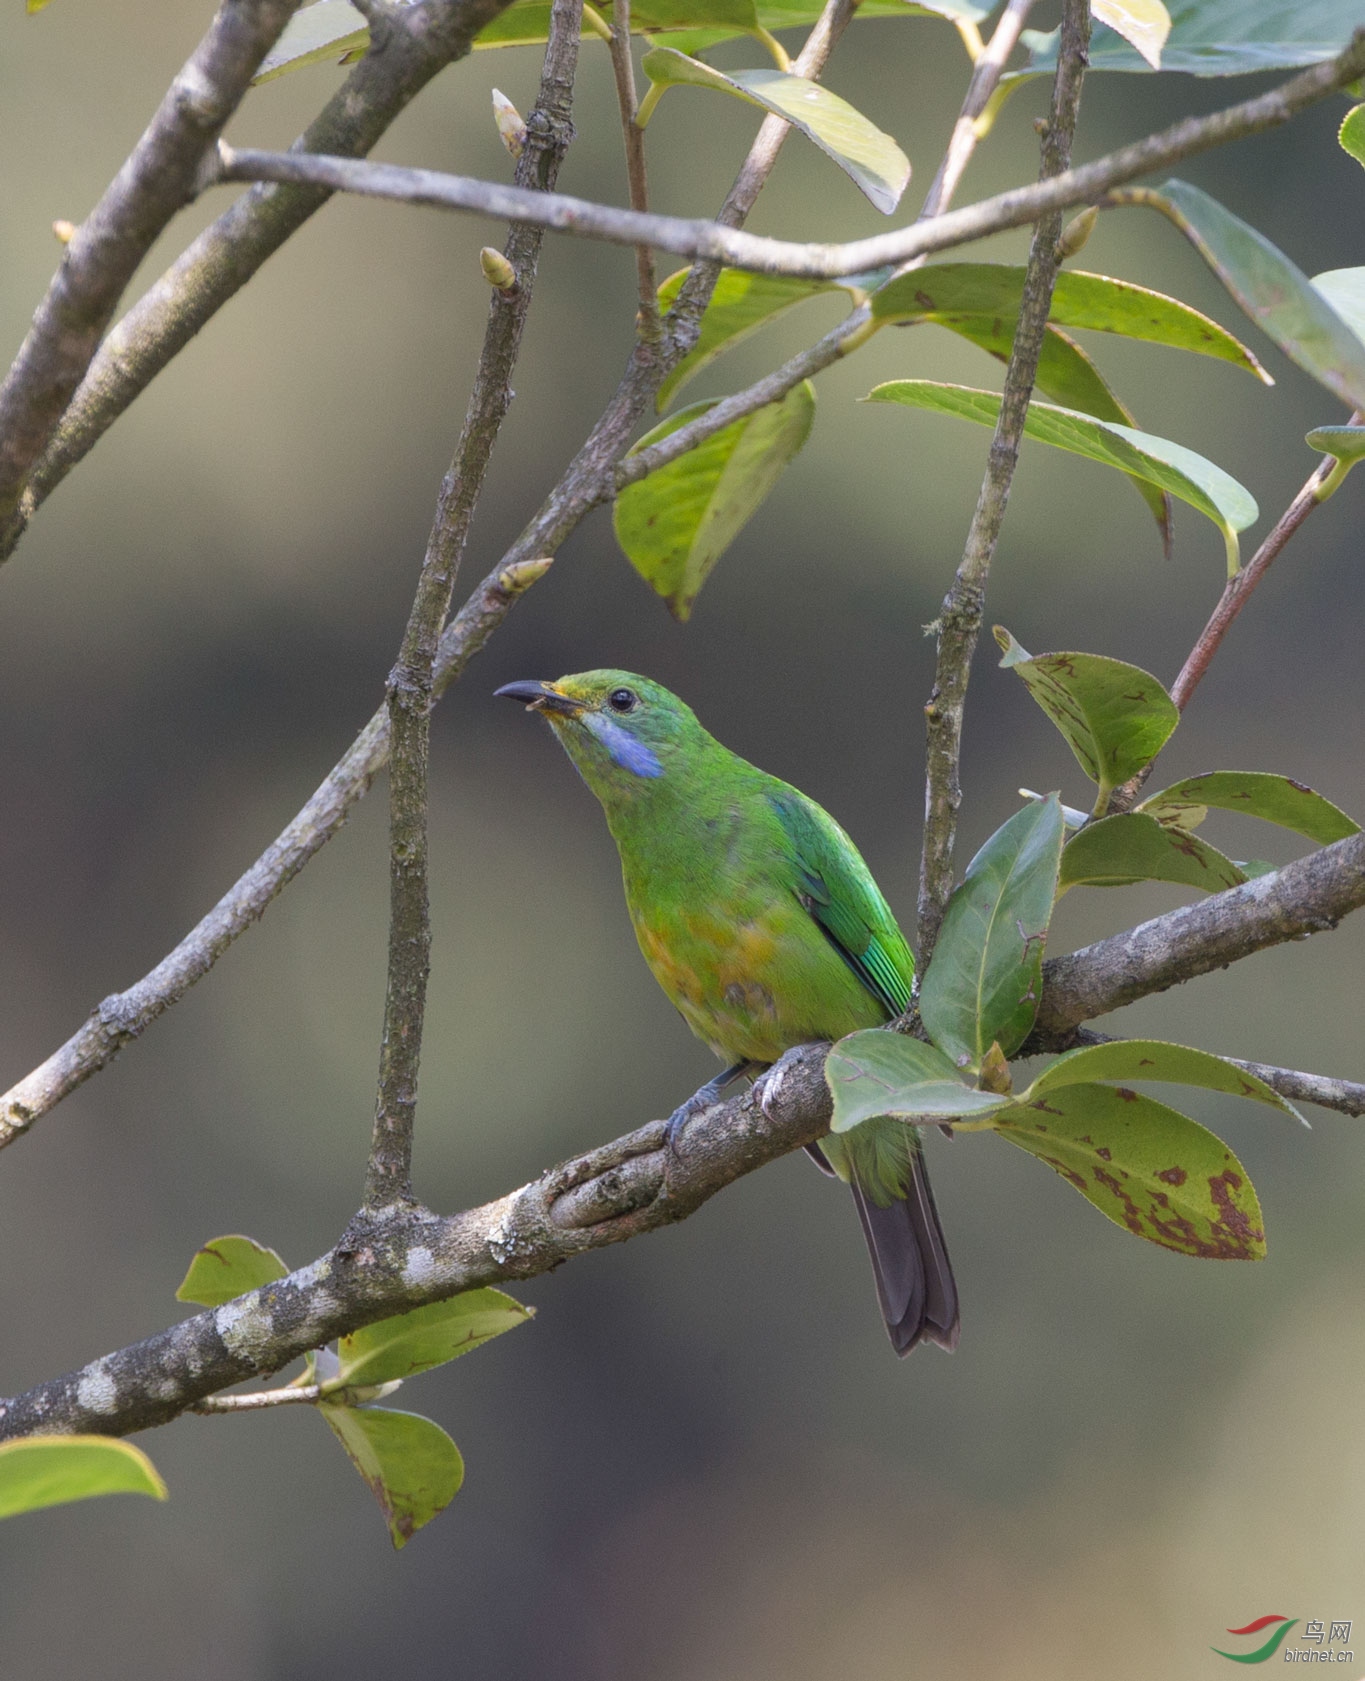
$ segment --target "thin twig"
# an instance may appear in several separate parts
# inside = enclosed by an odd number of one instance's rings
[[[91,214],[67,242],[61,262],[0,391],[0,529],[15,511],[28,477],[82,379],[121,296],[141,260],[173,216],[193,198],[200,165],[248,89],[254,75],[300,0],[224,0],[199,45],[175,78],[148,127]]]
[[[1365,1115],[1365,1083],[1350,1081],[1219,1054],[1224,1061],[1262,1080],[1278,1093],[1291,1101],[1309,1103],[1354,1117]],[[1066,1044],[1043,1045],[1034,1040],[1026,1049],[1026,1055],[1047,1049],[1069,1049],[1093,1045],[1125,1042],[1119,1037],[1080,1027],[1068,1034]]]
[[[235,1413],[268,1409],[291,1404],[303,1404],[316,1405],[322,1397],[321,1385],[314,1384],[234,1395],[209,1395],[192,1404],[187,1410],[206,1415]]]
[[[503,254],[516,277],[510,288],[494,290],[479,365],[459,444],[442,488],[402,646],[388,685],[390,756],[390,927],[386,997],[375,1120],[365,1188],[365,1207],[371,1211],[411,1200],[411,1163],[430,952],[428,885],[428,751],[436,653],[474,511],[494,444],[512,399],[511,382],[535,278],[543,231],[525,224],[513,224]],[[552,189],[572,136],[571,110],[581,27],[581,0],[554,0],[538,100],[527,122],[527,138],[517,166],[517,185],[530,189]]]
[[[539,200],[502,185],[471,178],[330,157],[242,150],[220,145],[217,180],[306,182],[336,190],[511,220],[529,220],[560,232],[625,245],[647,243],[690,259],[705,259],[753,271],[819,278],[838,278],[962,244],[1036,221],[1046,214],[1093,201],[1109,188],[1215,147],[1280,125],[1365,73],[1365,31],[1360,31],[1347,51],[1298,75],[1277,89],[1206,117],[1185,119],[1167,129],[1046,182],[1016,189],[891,233],[841,244],[791,242],[748,234],[715,222],[639,213],[555,193]]]
[[[631,208],[636,211],[648,211],[648,187],[643,130],[635,123],[638,109],[631,37],[630,0],[614,0],[610,41],[610,53],[621,118]],[[638,332],[645,343],[656,344],[659,336],[659,316],[655,267],[651,249],[646,243],[636,247],[639,306]]]
[[[363,1326],[470,1288],[537,1277],[578,1255],[684,1220],[725,1185],[822,1135],[829,1123],[830,1099],[823,1072],[828,1046],[807,1045],[791,1051],[750,1090],[706,1111],[691,1122],[681,1154],[664,1149],[665,1124],[658,1120],[555,1169],[493,1203],[443,1218],[418,1209],[399,1211],[298,1272],[0,1404],[0,1439],[54,1430],[121,1434],[165,1423],[208,1395],[270,1371]],[[1335,923],[1365,903],[1365,835],[1351,837],[1273,873],[1147,923],[1125,956],[1126,935],[1045,964],[1042,1014],[1052,1018],[1025,1052],[1065,1043],[1079,1024],[1154,990]]]
[[[1320,505],[1322,488],[1337,467],[1336,457],[1324,456],[1256,551],[1251,560],[1227,581],[1219,600],[1171,688],[1170,695],[1181,713],[1208,669],[1229,628],[1275,560],[1315,508]],[[1154,759],[1112,795],[1108,808],[1110,814],[1130,810],[1153,771]],[[1362,411],[1355,411],[1349,424],[1358,425],[1362,418]]]
[[[981,136],[978,125],[1036,0],[1009,0],[987,44],[975,58],[972,76],[948,146],[921,208],[919,220],[930,219],[939,215],[952,199]]]
[[[160,372],[262,265],[331,195],[312,186],[256,186],[207,228],[118,322],[104,339],[8,520],[0,520],[0,561],[12,553],[37,508]],[[382,51],[368,52],[294,146],[305,151],[359,156],[369,151],[408,103],[448,64],[468,53],[474,38],[511,0],[418,0],[387,12]]]
[[[935,681],[926,708],[926,768],[925,811],[918,898],[917,943],[921,973],[930,960],[954,881],[954,852],[961,795],[960,758],[965,697],[981,624],[990,566],[1002,526],[1017,461],[1060,260],[1061,211],[1052,211],[1039,220],[1033,237],[1000,409],[983,482],[960,563],[938,619]],[[1040,182],[1053,180],[1068,169],[1087,57],[1090,26],[1089,0],[1064,0],[1060,45],[1051,108],[1043,134]]]

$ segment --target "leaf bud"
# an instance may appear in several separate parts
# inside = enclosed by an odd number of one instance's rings
[[[518,596],[543,577],[553,564],[553,555],[539,558],[516,562],[505,568],[498,575],[498,587],[509,595]]]
[[[1074,256],[1084,247],[1097,224],[1099,211],[1097,207],[1091,205],[1074,217],[1063,229],[1059,238],[1057,248],[1059,260],[1064,261]]]
[[[480,250],[479,259],[482,273],[491,286],[503,293],[509,293],[516,290],[517,282],[515,271],[504,255],[495,248],[486,246]]]
[[[491,93],[494,118],[499,135],[505,147],[514,160],[519,159],[524,149],[528,135],[527,125],[518,110],[506,96],[494,87]]]

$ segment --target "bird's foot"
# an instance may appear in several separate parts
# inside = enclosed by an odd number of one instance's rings
[[[764,1065],[745,1060],[731,1066],[698,1089],[692,1096],[676,1109],[666,1124],[663,1147],[672,1156],[679,1156],[682,1136],[691,1121],[721,1100],[725,1089],[743,1074],[755,1072]]]

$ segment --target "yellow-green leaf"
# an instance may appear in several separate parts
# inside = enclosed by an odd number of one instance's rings
[[[1324,846],[1359,832],[1361,826],[1334,804],[1305,785],[1287,777],[1269,773],[1223,771],[1191,776],[1147,798],[1137,809],[1167,824],[1176,824],[1188,830],[1197,827],[1210,806],[1262,819],[1303,835]]]
[[[651,96],[671,85],[693,85],[729,94],[789,121],[839,164],[871,202],[886,215],[894,211],[910,178],[910,163],[896,142],[850,105],[817,82],[772,68],[723,72],[670,47],[657,47],[644,56],[642,67],[654,85],[641,108],[641,120],[647,117]]]
[[[1214,463],[1173,441],[1056,406],[1033,401],[1024,424],[1026,436],[1104,464],[1149,481],[1198,509],[1217,525],[1225,543],[1230,577],[1240,567],[1237,535],[1258,517],[1257,505],[1248,491]],[[895,380],[875,387],[866,399],[924,409],[994,427],[998,419],[1001,398],[996,393],[929,380]]]
[[[760,506],[809,434],[814,412],[814,388],[805,381],[782,399],[718,431],[699,445],[623,490],[616,500],[613,521],[618,542],[636,570],[665,601],[677,619],[686,621],[697,595],[717,560]],[[706,401],[679,411],[639,440],[636,451],[657,442],[715,406]]]
[[[982,1115],[993,1111],[1006,1100],[1001,1096],[964,1084],[960,1071],[942,1050],[909,1036],[872,1028],[845,1037],[832,1048],[825,1064],[825,1077],[833,1098],[832,1132],[846,1132],[868,1120],[886,1115],[907,1118],[947,1119]]]
[[[176,1299],[208,1307],[215,1307],[287,1275],[289,1269],[275,1251],[239,1233],[213,1239],[196,1252],[183,1281],[175,1293]]]
[[[1356,105],[1347,114],[1340,126],[1338,134],[1339,142],[1343,149],[1358,162],[1365,166],[1365,105]],[[35,8],[30,0],[30,10]],[[47,0],[40,0],[41,4]]]
[[[661,413],[677,392],[709,363],[788,309],[816,295],[840,289],[853,290],[848,283],[755,273],[728,268],[722,270],[702,319],[697,343],[691,352],[676,365],[660,387],[656,406]],[[672,308],[690,269],[682,269],[669,276],[658,289],[660,315]]]
[[[1162,0],[1091,0],[1091,13],[1097,21],[1104,24],[1128,41],[1154,71],[1160,69],[1162,49],[1171,30],[1171,19]]]
[[[455,1442],[437,1424],[419,1415],[379,1408],[359,1408],[324,1402],[318,1408],[380,1505],[395,1549],[399,1549],[454,1498],[463,1481],[464,1463]]]
[[[1112,790],[1145,766],[1159,752],[1179,722],[1179,711],[1158,679],[1138,667],[1105,657],[1076,652],[1061,652],[1032,657],[1004,626],[995,626],[994,635],[1003,652],[1001,667],[1014,670],[1035,700],[1066,739],[1083,771],[1099,788],[1096,810],[1102,810]]]
[[[138,1493],[162,1500],[168,1496],[165,1484],[144,1452],[126,1442],[101,1435],[37,1435],[0,1444],[0,1517],[97,1496],[119,1493]]]
[[[1079,1083],[1002,1111],[993,1124],[998,1135],[1047,1163],[1109,1219],[1132,1234],[1181,1253],[1208,1259],[1259,1259],[1265,1255],[1264,1221],[1256,1194],[1242,1164],[1223,1142],[1185,1115],[1127,1087]]]
[[[1296,1108],[1260,1078],[1221,1057],[1195,1048],[1158,1040],[1119,1040],[1108,1043],[1080,1048],[1060,1056],[1036,1078],[1019,1100],[1026,1104],[1046,1094],[1072,1085],[1102,1081],[1179,1083],[1250,1099],[1274,1107],[1298,1120],[1303,1120]]]
[[[1107,817],[1087,825],[1064,847],[1059,878],[1059,892],[1076,885],[1112,888],[1150,879],[1191,886],[1210,893],[1243,883],[1247,876],[1232,860],[1182,827],[1166,826],[1139,810]]]
[[[325,1387],[330,1389],[379,1384],[403,1379],[450,1361],[531,1318],[533,1311],[494,1288],[480,1288],[373,1324],[339,1340],[339,1375]]]

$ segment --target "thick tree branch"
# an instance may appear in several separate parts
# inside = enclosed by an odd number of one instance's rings
[[[377,1223],[358,1222],[332,1253],[277,1282],[0,1404],[0,1439],[44,1431],[124,1434],[166,1422],[220,1389],[278,1371],[295,1358],[365,1324],[474,1287],[536,1277],[589,1250],[622,1241],[686,1218],[727,1183],[819,1137],[828,1127],[830,1099],[822,1074],[827,1046],[809,1044],[791,1052],[750,1091],[709,1109],[690,1124],[680,1156],[662,1148],[665,1123],[659,1120],[559,1167],[494,1203],[441,1219],[421,1209],[399,1210]],[[1332,926],[1365,902],[1364,834],[1339,842],[1285,868],[1046,965],[1039,1029],[1026,1054],[1074,1041],[1079,1023],[1266,947]],[[1351,1085],[1290,1073],[1290,1079],[1340,1087],[1349,1097]]]
[[[1365,904],[1365,833],[1347,838],[1273,872],[1157,918],[1046,964],[1044,991],[1033,1037],[1039,1048],[1052,1048],[1080,1023],[1243,958],[1258,950],[1335,927],[1345,915]]]
[[[250,85],[252,78],[300,0],[223,0],[205,36],[173,82],[147,129],[91,214],[75,231],[14,363],[0,389],[0,529],[13,514],[30,473],[88,367],[117,303],[141,260],[172,217],[194,198],[201,163]]]
[[[714,222],[639,213],[558,194],[538,200],[501,185],[471,178],[323,156],[272,153],[219,146],[217,181],[256,180],[300,183],[509,220],[529,220],[559,232],[625,245],[645,243],[693,260],[706,260],[754,271],[821,278],[838,278],[956,246],[1038,220],[1043,215],[1093,201],[1110,188],[1215,147],[1276,127],[1365,74],[1365,31],[1359,31],[1346,52],[1303,73],[1270,92],[1206,117],[1185,119],[1167,129],[1046,182],[1008,192],[891,233],[842,244],[790,242],[747,234]]]
[[[282,244],[328,200],[330,192],[313,186],[256,186],[205,230],[112,329],[100,346],[52,438],[36,464],[16,508],[0,524],[0,561],[12,553],[36,509],[153,379]],[[468,52],[474,38],[511,0],[416,0],[387,12],[381,36],[294,146],[304,151],[353,156],[369,152],[397,116],[442,68]]]
[[[990,567],[1004,519],[1060,263],[1061,211],[1053,210],[1039,220],[1034,232],[1001,404],[984,477],[962,557],[937,622],[937,655],[934,685],[925,708],[926,732],[925,814],[918,895],[917,948],[921,973],[929,962],[954,883],[954,855],[960,797],[960,753],[966,693],[980,629]],[[1089,0],[1064,0],[1059,54],[1050,113],[1043,134],[1040,182],[1061,177],[1069,164],[1087,58],[1090,28]]]
[[[530,303],[544,231],[519,222],[511,227],[503,254],[516,278],[509,288],[494,290],[479,364],[458,448],[443,484],[400,654],[389,679],[387,703],[390,745],[390,926],[385,1011],[373,1137],[366,1178],[365,1207],[372,1210],[411,1200],[411,1163],[430,952],[427,813],[430,715],[435,693],[435,660],[474,511],[497,436],[512,399],[511,381]],[[520,189],[551,190],[572,137],[571,109],[582,16],[582,0],[554,0],[538,99],[527,121],[527,136],[515,175]]]

